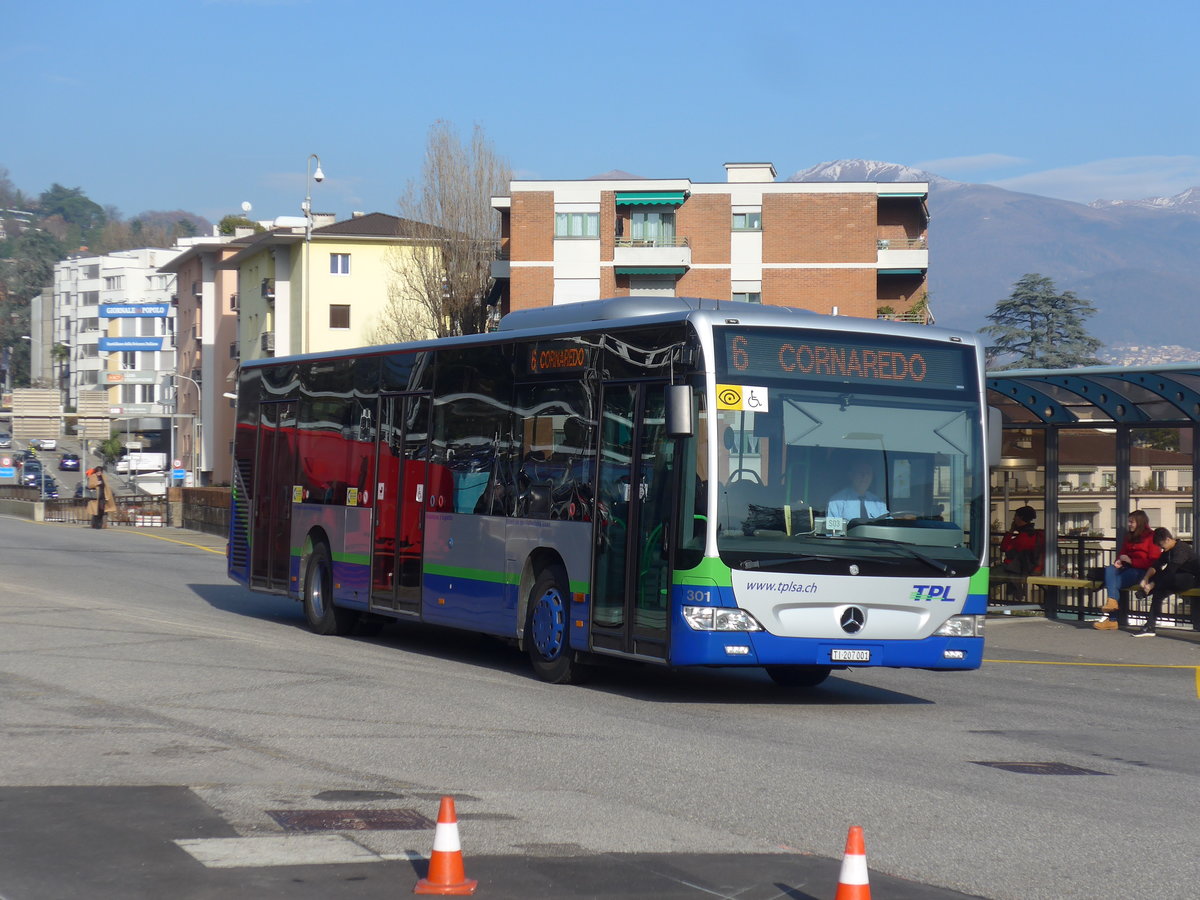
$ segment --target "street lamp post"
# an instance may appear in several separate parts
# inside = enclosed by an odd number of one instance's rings
[[[191,420],[191,464],[193,483],[193,487],[199,487],[198,467],[199,459],[199,452],[197,432],[197,421],[199,417],[202,403],[202,394],[200,384],[189,376],[173,373],[166,373],[171,377],[189,382],[196,390],[197,404]],[[178,391],[176,391],[174,406],[176,414],[178,414]],[[175,424],[175,416],[172,416],[172,436],[174,436]]]
[[[302,314],[304,323],[301,331],[305,345],[299,349],[304,352],[309,349],[307,345],[310,291],[310,274],[311,238],[313,227],[312,196],[312,182],[320,183],[325,179],[319,155],[314,153],[309,155],[307,162],[306,195],[302,207],[306,220],[304,259],[304,285]],[[312,164],[315,160],[315,171]]]

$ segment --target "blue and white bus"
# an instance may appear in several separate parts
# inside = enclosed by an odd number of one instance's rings
[[[834,669],[871,666],[969,670],[981,665],[987,590],[986,416],[981,349],[969,333],[723,301],[632,296],[514,312],[491,334],[245,362],[240,370],[229,574],[251,588],[301,600],[312,629],[339,634],[393,620],[423,622],[508,638],[527,650],[537,675],[553,683],[573,681],[597,659],[613,657],[672,666],[762,666],[780,685],[815,686]],[[848,506],[839,498],[854,480],[861,499]]]

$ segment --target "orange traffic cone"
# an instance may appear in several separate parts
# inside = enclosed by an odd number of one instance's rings
[[[466,880],[458,831],[454,800],[449,796],[442,796],[427,877],[419,879],[412,892],[418,894],[459,895],[473,894],[477,886],[477,880]]]
[[[861,826],[852,826],[849,830],[836,893],[835,900],[871,900],[863,834]]]

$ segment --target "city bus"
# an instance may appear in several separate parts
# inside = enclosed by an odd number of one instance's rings
[[[323,635],[377,630],[386,621],[418,622],[498,636],[527,651],[536,676],[553,683],[570,683],[607,657],[665,666],[761,667],[781,686],[816,686],[835,669],[885,666],[957,671],[981,666],[987,591],[987,425],[981,348],[969,333],[728,301],[655,296],[629,296],[512,312],[487,334],[243,362],[239,375],[228,573],[248,588],[299,600],[310,628]],[[852,509],[839,499],[852,476],[869,487]]]

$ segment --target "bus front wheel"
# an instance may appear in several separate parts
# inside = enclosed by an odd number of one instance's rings
[[[833,668],[827,666],[785,665],[770,665],[765,667],[767,673],[778,686],[789,688],[805,688],[818,686],[828,678]]]
[[[311,629],[317,634],[332,635],[347,633],[357,621],[357,613],[334,607],[332,592],[332,563],[329,548],[323,543],[317,543],[308,557],[305,570],[303,604],[306,619]]]
[[[568,638],[570,594],[566,573],[559,566],[551,566],[540,572],[529,595],[525,639],[532,666],[539,678],[552,684],[565,684],[577,681],[582,673],[581,666],[574,661]]]

